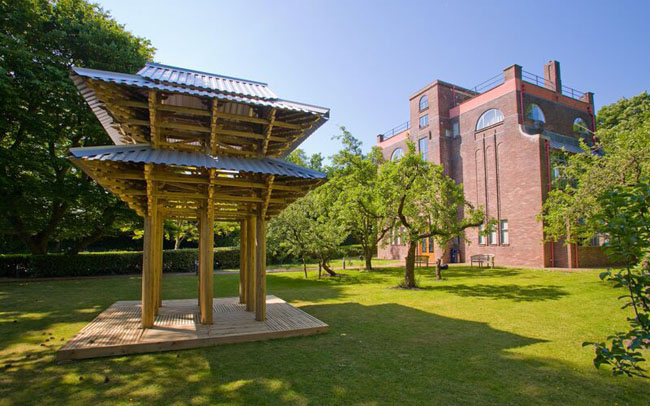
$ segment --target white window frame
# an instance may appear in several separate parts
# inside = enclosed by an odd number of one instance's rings
[[[419,117],[419,127],[420,129],[427,128],[429,125],[429,121],[428,114],[425,114]],[[423,126],[423,119],[426,119],[424,120],[425,122]]]
[[[476,127],[476,131],[481,131],[481,130],[503,122],[504,120],[504,116],[500,109],[493,108],[486,111],[481,115],[477,121]]]
[[[499,221],[499,231],[500,243],[503,245],[509,245],[509,227],[507,218]]]
[[[423,137],[419,139],[418,140],[418,148],[421,158],[425,161],[427,161],[428,151],[428,141],[427,137]],[[422,145],[424,145],[424,149],[423,150]]]
[[[419,111],[421,112],[429,108],[429,104],[427,95],[424,95],[420,98],[419,103]]]

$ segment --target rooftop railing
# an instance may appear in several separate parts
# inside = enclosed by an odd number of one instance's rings
[[[505,79],[503,73],[501,73],[493,77],[482,82],[469,90],[474,91],[477,95],[488,91],[504,83]]]
[[[384,141],[389,139],[396,135],[409,129],[410,127],[410,121],[401,124],[382,134],[382,140]]]
[[[522,80],[535,85],[546,88],[553,91],[557,91],[555,83],[542,77],[532,73],[522,70]],[[578,100],[584,101],[585,92],[579,91],[570,87],[562,85],[561,88],[561,94],[568,97]]]

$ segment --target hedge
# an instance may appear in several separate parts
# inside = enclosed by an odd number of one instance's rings
[[[140,274],[142,269],[142,252],[131,251],[111,252],[86,252],[75,255],[51,254],[36,256],[25,254],[12,254],[0,255],[0,277],[21,278],[89,276],[107,275]],[[195,261],[198,256],[198,249],[163,250],[163,271],[178,273],[195,271]],[[215,269],[239,268],[240,251],[238,247],[219,247],[214,249]],[[359,245],[340,246],[336,256],[352,258],[364,255],[363,251]],[[270,264],[277,263],[281,258],[270,258],[266,260]]]
[[[18,254],[0,255],[0,277],[23,278],[84,276],[107,275],[134,274],[141,273],[142,265],[142,252],[94,252],[90,253],[81,253],[77,255],[51,254],[36,256],[25,254]],[[198,255],[197,249],[163,250],[163,272],[194,272],[195,268],[194,263]],[[239,266],[239,247],[224,247],[215,249],[215,268],[235,268]]]

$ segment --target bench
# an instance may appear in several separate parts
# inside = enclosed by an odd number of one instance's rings
[[[478,267],[482,267],[484,264],[488,267],[490,267],[494,268],[494,255],[492,254],[478,254],[476,255],[472,255],[470,258],[470,264],[472,267],[474,263],[478,263]]]
[[[423,266],[423,265],[427,267],[429,266],[429,256],[417,256],[416,254],[415,259],[415,265],[418,266]]]

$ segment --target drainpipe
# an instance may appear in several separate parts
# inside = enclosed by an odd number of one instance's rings
[[[550,144],[548,140],[545,140],[546,163],[547,167],[547,174],[548,192],[550,192],[552,179],[551,179],[550,156]],[[550,257],[551,267],[555,267],[554,258],[554,244],[551,240],[550,245]]]
[[[520,114],[520,124],[523,125],[524,123],[525,118],[524,117],[525,113],[523,105],[523,94],[525,89],[525,85],[522,83],[521,82],[520,94],[519,92]]]

